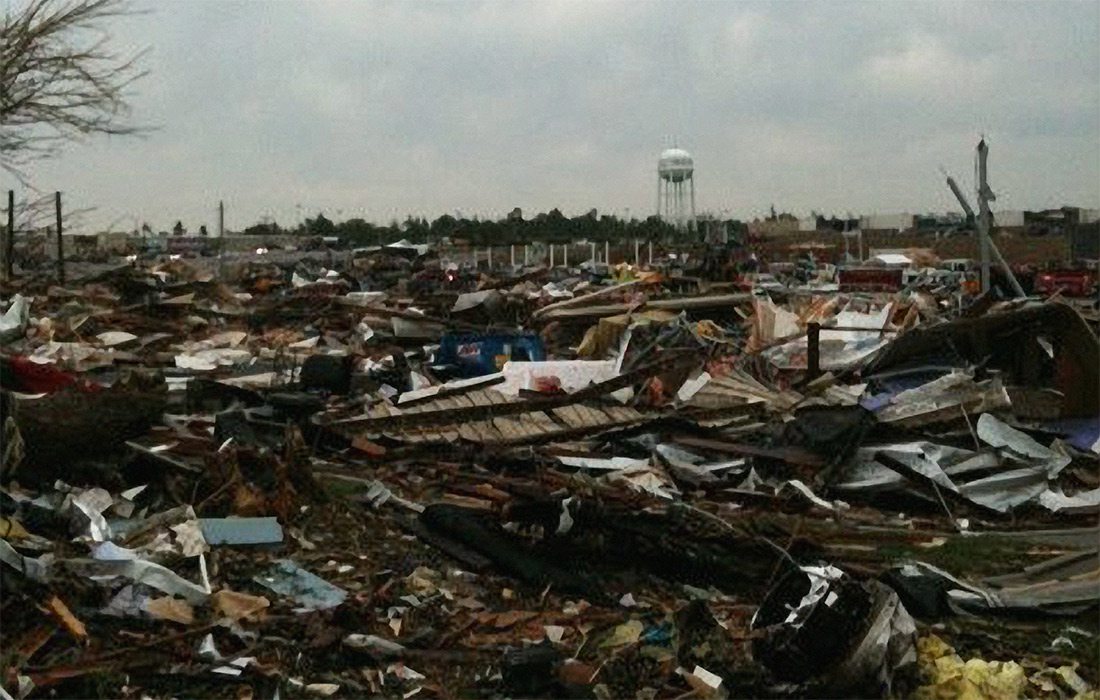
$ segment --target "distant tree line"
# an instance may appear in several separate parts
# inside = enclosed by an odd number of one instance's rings
[[[624,219],[611,215],[598,215],[594,209],[586,214],[569,218],[556,208],[525,220],[516,211],[501,221],[461,218],[445,214],[430,222],[425,218],[409,217],[402,223],[394,221],[384,227],[359,218],[353,218],[337,223],[321,214],[291,228],[284,228],[273,222],[258,223],[243,230],[245,235],[270,235],[285,234],[318,237],[339,237],[342,241],[358,246],[385,244],[404,239],[414,243],[428,243],[442,240],[463,241],[473,245],[493,245],[536,242],[565,243],[581,239],[599,242],[636,239],[658,241],[687,241],[702,240],[702,234],[683,232],[654,216],[643,219]],[[731,232],[739,232],[744,228],[739,222],[730,221]]]

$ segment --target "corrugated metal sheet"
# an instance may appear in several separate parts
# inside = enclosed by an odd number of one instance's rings
[[[782,391],[765,385],[743,372],[735,372],[727,376],[714,378],[697,391],[687,403],[688,408],[709,409],[742,406],[753,402],[766,404],[780,410],[787,410],[802,400],[801,394],[790,390]]]

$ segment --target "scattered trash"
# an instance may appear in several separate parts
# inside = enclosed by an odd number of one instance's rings
[[[88,639],[88,635],[87,630],[83,622],[76,618],[62,600],[56,596],[51,596],[45,605],[45,609],[64,629],[73,639],[80,643],[85,643]]]
[[[7,695],[191,697],[211,686],[237,697],[541,696],[614,698],[831,696],[1074,697],[1095,693],[1100,575],[1095,537],[1100,491],[1096,470],[1100,400],[1095,311],[1083,304],[970,297],[961,284],[923,269],[889,291],[850,291],[833,271],[761,269],[717,279],[695,250],[654,250],[654,264],[604,265],[569,248],[577,267],[501,264],[499,246],[477,270],[463,263],[473,244],[404,243],[349,250],[261,235],[243,253],[202,260],[174,251],[155,263],[146,255],[65,285],[24,278],[3,289],[0,367],[0,565],[4,593],[3,686]],[[870,254],[885,260],[936,261],[910,249]]]
[[[1024,669],[1014,661],[1001,662],[995,661],[990,662],[977,658],[963,661],[952,648],[934,635],[919,638],[917,643],[919,663],[922,679],[926,682],[914,691],[915,698],[968,697],[1015,698],[1022,697],[1028,682]]]
[[[20,294],[16,293],[12,298],[8,307],[0,317],[0,343],[7,343],[18,339],[24,332],[29,322],[30,302]]]
[[[347,646],[354,649],[366,650],[383,657],[392,656],[398,656],[406,649],[402,645],[373,635],[351,634],[344,638],[343,643]]]
[[[551,646],[538,645],[505,653],[500,663],[503,682],[509,692],[519,696],[532,696],[546,692],[553,687],[556,681],[556,670],[563,660],[559,652]]]
[[[266,517],[262,518],[201,518],[198,522],[206,543],[210,545],[246,545],[279,543],[283,541],[283,530],[275,517]]]
[[[171,597],[162,597],[146,600],[143,610],[156,619],[167,620],[190,626],[194,621],[194,613],[192,608],[186,601]]]
[[[636,644],[639,640],[644,630],[644,626],[639,620],[630,620],[630,621],[617,626],[614,630],[611,635],[601,642],[601,647],[620,647],[626,645]]]
[[[858,583],[833,566],[808,566],[786,575],[768,595],[751,624],[761,634],[753,645],[753,655],[782,681],[807,684],[812,693],[889,694],[893,676],[916,661],[914,650],[916,626],[895,592],[876,582]]]
[[[321,610],[337,606],[344,602],[347,592],[303,569],[290,560],[279,560],[267,574],[257,575],[253,580],[281,595],[292,597],[299,605],[298,611]]]
[[[212,595],[210,601],[214,612],[219,616],[232,621],[243,619],[249,619],[257,617],[270,606],[270,601],[262,596],[255,596],[226,589],[222,589]]]

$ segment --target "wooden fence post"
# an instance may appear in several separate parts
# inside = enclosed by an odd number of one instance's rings
[[[65,285],[65,266],[63,245],[62,232],[62,213],[61,194],[58,190],[55,195],[56,233],[57,259],[57,266],[59,285]]]

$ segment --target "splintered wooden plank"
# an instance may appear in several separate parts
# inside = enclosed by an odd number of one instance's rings
[[[547,422],[549,417],[542,413],[532,413],[530,414],[520,414],[517,418],[528,432],[532,436],[545,434],[551,430],[552,421]]]
[[[482,442],[479,434],[474,427],[472,423],[465,423],[458,426],[457,431],[460,438],[466,441],[473,442]]]
[[[443,397],[431,402],[429,410],[431,412],[444,412],[452,410],[456,407],[456,403],[452,397]]]
[[[88,634],[84,623],[74,615],[65,603],[55,595],[51,595],[45,605],[39,607],[48,613],[72,638],[81,643],[88,641]]]
[[[604,410],[611,418],[614,423],[626,423],[635,421],[641,419],[641,415],[635,410],[629,407],[619,406],[605,407]]]
[[[513,440],[525,438],[533,434],[531,430],[522,421],[512,418],[499,417],[492,420],[494,427],[498,430],[505,440]]]
[[[608,419],[606,415],[600,411],[581,405],[575,405],[570,407],[572,410],[566,414],[566,419],[569,423],[570,427],[577,428],[591,428],[606,423]]]
[[[585,406],[580,406],[581,414],[585,417],[586,427],[598,427],[607,424],[611,420],[608,414],[603,411],[603,410]]]
[[[476,405],[471,399],[470,397],[463,395],[456,395],[449,398],[450,407],[471,407]]]
[[[487,390],[480,390],[466,395],[465,397],[470,403],[470,405],[479,406],[485,406],[490,405],[493,403],[490,392]]]
[[[552,433],[562,431],[562,425],[552,417],[549,413],[540,411],[524,414],[523,415],[528,416],[542,428],[545,433]]]
[[[484,421],[476,421],[471,424],[478,433],[480,437],[480,442],[487,443],[492,443],[502,441],[502,434],[492,425],[491,421],[486,420]]]
[[[571,428],[580,428],[585,426],[585,418],[578,409],[577,405],[570,405],[553,409],[553,414],[564,422]]]

